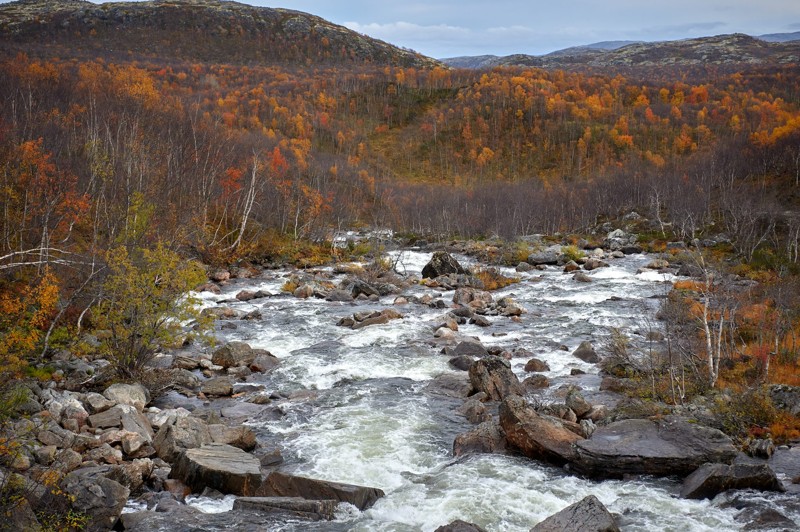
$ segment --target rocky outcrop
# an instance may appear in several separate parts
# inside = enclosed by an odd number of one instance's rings
[[[532,528],[530,532],[619,532],[615,518],[594,495],[589,495],[580,501],[569,506],[563,510],[546,519]]]
[[[486,393],[490,400],[499,401],[510,395],[522,395],[522,387],[518,379],[511,369],[510,364],[502,358],[497,356],[488,356],[473,363],[470,367],[469,372],[470,382],[476,391]]]
[[[563,420],[551,416],[538,414],[533,408],[528,405],[522,397],[512,395],[502,402],[499,409],[500,419],[500,425],[505,433],[509,445],[517,449],[529,458],[559,465],[574,461],[576,456],[573,444],[584,440],[577,432],[581,429],[570,430]]]
[[[436,251],[433,255],[430,261],[426,264],[421,273],[423,278],[434,278],[445,275],[454,274],[464,274],[465,271],[455,258],[448,253],[443,251]]]
[[[180,480],[188,486],[195,492],[200,492],[207,488],[215,489],[223,493],[245,496],[255,495],[261,484],[260,460],[238,448],[229,445],[212,443],[195,449],[189,449],[183,452],[174,464],[170,473],[170,477]]]
[[[266,497],[299,497],[312,500],[333,500],[352,504],[362,511],[370,507],[380,498],[384,496],[384,492],[377,488],[354,485],[315,479],[278,472],[272,472],[264,480],[256,495]]]
[[[562,254],[561,245],[553,245],[531,254],[527,257],[526,262],[534,266],[545,265],[553,265],[557,264]]]
[[[590,439],[576,441],[572,463],[575,469],[589,476],[599,478],[620,478],[625,475],[686,476],[707,462],[730,463],[738,453],[730,438],[718,430],[702,426],[687,419],[669,416],[658,421],[642,419],[631,419],[619,421],[597,428]]]
[[[769,466],[765,464],[735,464],[731,465],[716,463],[709,463],[702,466],[685,479],[680,494],[682,498],[696,499],[713,498],[718,494],[728,490],[752,489],[762,491],[784,491],[783,485]]]

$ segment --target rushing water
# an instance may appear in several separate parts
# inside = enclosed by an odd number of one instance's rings
[[[300,475],[382,488],[387,495],[365,512],[341,504],[335,522],[283,522],[276,530],[430,531],[457,518],[476,523],[491,531],[526,531],[541,520],[589,494],[595,494],[611,511],[621,515],[624,530],[718,531],[739,529],[734,511],[709,502],[678,499],[679,483],[661,479],[595,482],[565,474],[562,470],[519,457],[500,455],[476,455],[454,460],[451,449],[454,436],[472,427],[454,410],[462,401],[425,393],[426,382],[443,373],[453,372],[432,333],[446,311],[413,304],[395,307],[405,318],[355,331],[336,326],[337,319],[357,311],[390,308],[395,296],[384,297],[378,302],[338,303],[280,296],[231,305],[245,311],[260,309],[263,320],[239,322],[236,330],[219,332],[223,340],[241,340],[268,350],[282,360],[279,369],[259,379],[268,389],[294,399],[278,403],[285,415],[278,420],[251,422],[263,445],[279,445],[285,459],[284,469]],[[653,325],[658,296],[665,294],[671,277],[653,272],[637,273],[650,259],[637,255],[611,261],[611,267],[588,272],[594,282],[581,284],[557,269],[520,274],[522,281],[494,294],[495,299],[509,295],[528,310],[518,323],[506,317],[491,317],[491,327],[461,326],[459,334],[478,337],[485,345],[527,349],[550,364],[551,391],[566,383],[577,383],[590,394],[600,386],[596,366],[575,359],[570,353],[583,339],[599,344],[613,326],[640,337]],[[232,297],[238,290],[259,288],[278,293],[285,279],[279,271],[268,278],[234,283],[218,296],[203,295],[208,303]],[[399,259],[408,273],[418,275],[431,254],[406,250]],[[230,508],[231,500],[211,502],[200,498],[191,503],[212,512]],[[439,293],[416,284],[405,294],[433,294],[451,303],[453,292]],[[511,359],[514,371],[523,379],[527,357]],[[569,376],[573,367],[588,372],[585,376]]]

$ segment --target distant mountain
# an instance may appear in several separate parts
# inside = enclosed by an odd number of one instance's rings
[[[800,41],[772,42],[742,34],[729,34],[711,37],[659,42],[637,42],[613,41],[569,48],[541,56],[518,54],[503,57],[483,56],[472,62],[469,58],[457,58],[459,64],[473,64],[478,65],[466,68],[491,68],[497,66],[525,66],[545,68],[605,67],[670,66],[764,64],[784,64],[800,62]],[[455,67],[460,66],[449,59],[442,59],[444,63]]]
[[[760,35],[756,38],[769,42],[783,42],[800,41],[800,31],[796,32],[790,33],[779,33]]]
[[[440,59],[445,64],[454,68],[475,69],[485,68],[493,62],[502,58],[494,55],[481,55],[479,56],[463,56]]]
[[[124,56],[129,59],[156,57],[162,60],[174,59],[249,64],[347,64],[364,63],[421,67],[440,64],[434,60],[418,54],[357,33],[316,16],[292,10],[257,7],[235,2],[215,0],[162,0],[95,4],[81,0],[21,0],[0,6],[0,47],[31,52],[44,52],[66,46],[72,55],[84,54],[91,57]]]

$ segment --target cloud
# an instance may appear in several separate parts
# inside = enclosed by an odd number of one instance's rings
[[[356,22],[344,22],[344,26],[354,31],[390,42],[405,42],[409,41],[424,42],[460,41],[468,38],[473,34],[472,30],[462,27],[443,24],[429,25],[422,25],[400,21],[385,24],[375,23],[363,24]]]
[[[708,22],[693,22],[681,24],[654,26],[642,29],[642,33],[646,34],[650,33],[665,34],[675,34],[686,35],[698,32],[704,33],[710,31],[714,31],[727,26],[726,22],[716,21]]]

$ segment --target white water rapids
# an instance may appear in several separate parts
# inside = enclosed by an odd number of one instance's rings
[[[294,474],[381,488],[387,495],[363,513],[343,504],[333,522],[283,522],[276,530],[431,531],[458,518],[493,531],[528,531],[534,524],[592,493],[613,512],[620,514],[623,530],[719,531],[740,529],[735,510],[707,501],[678,499],[679,483],[661,479],[595,482],[566,474],[562,470],[515,456],[476,455],[454,460],[451,447],[455,435],[472,427],[456,410],[461,401],[424,393],[426,382],[445,372],[455,372],[433,341],[433,328],[447,311],[414,304],[393,307],[394,294],[375,302],[338,303],[315,299],[301,300],[285,295],[230,305],[245,311],[260,309],[262,321],[238,321],[238,329],[218,331],[221,341],[241,340],[268,350],[282,360],[278,369],[256,381],[293,399],[277,403],[286,414],[281,419],[252,423],[262,445],[279,445],[285,459],[282,468]],[[461,326],[459,333],[478,337],[485,345],[527,349],[550,365],[551,391],[566,383],[578,383],[589,395],[599,387],[597,368],[570,355],[584,339],[600,344],[611,326],[623,328],[629,335],[640,334],[655,323],[656,297],[666,294],[671,277],[653,272],[636,274],[650,259],[636,255],[611,261],[611,267],[587,272],[594,282],[581,284],[557,268],[520,274],[522,281],[492,295],[496,299],[509,294],[528,311],[518,323],[506,317],[490,317],[491,327]],[[358,311],[391,308],[403,313],[405,318],[355,331],[335,326],[338,319]],[[275,272],[259,279],[232,283],[219,295],[202,294],[208,304],[233,297],[240,289],[264,289],[278,295],[286,272]],[[431,255],[417,251],[403,251],[399,264],[417,276]],[[199,499],[191,504],[212,511],[226,510],[233,503]],[[453,295],[415,285],[404,294],[433,294],[451,304]],[[513,370],[524,380],[527,356],[511,359]],[[570,377],[573,367],[589,375]]]

